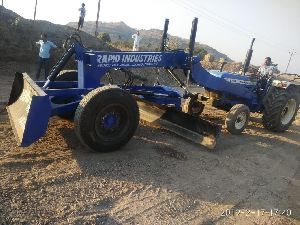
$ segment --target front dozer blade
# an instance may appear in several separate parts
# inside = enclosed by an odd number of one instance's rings
[[[9,101],[7,107],[10,123],[13,129],[14,134],[18,143],[21,147],[25,147],[31,144],[36,141],[45,134],[47,128],[48,122],[51,112],[51,104],[48,96],[27,74],[23,73],[16,73],[11,92]]]
[[[210,149],[214,149],[216,144],[216,140],[221,132],[221,126],[203,119],[199,117],[192,116],[182,112],[168,109],[168,107],[164,107],[153,103],[138,100],[138,104],[140,112],[140,119],[146,122],[170,131],[191,141],[202,145]]]

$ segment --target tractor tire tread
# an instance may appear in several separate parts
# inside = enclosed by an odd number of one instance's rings
[[[282,132],[288,129],[295,119],[297,112],[299,104],[297,97],[294,93],[285,89],[273,87],[270,90],[268,95],[264,101],[264,109],[262,118],[262,122],[264,126],[267,130],[270,130],[276,132]],[[289,123],[285,125],[281,124],[281,113],[287,102],[290,98],[295,98],[295,99],[297,103],[297,109],[295,113]]]
[[[231,134],[238,135],[242,133],[246,126],[247,126],[250,115],[250,111],[248,107],[249,106],[247,106],[243,104],[237,104],[233,106],[228,113],[226,118],[225,123],[227,129]],[[242,129],[237,130],[234,123],[236,118],[236,115],[241,111],[245,111],[247,116],[247,119],[245,124],[242,128]]]
[[[135,105],[133,111],[136,114],[134,122],[130,125],[133,132],[130,133],[128,137],[123,138],[123,139],[120,143],[114,144],[111,146],[107,146],[104,150],[103,148],[99,149],[93,149],[84,139],[82,133],[82,123],[81,118],[85,113],[85,109],[88,107],[95,107],[94,101],[102,95],[105,95],[105,92],[109,91],[118,90],[123,91],[127,96],[131,97],[129,93],[125,91],[122,90],[122,89],[115,85],[105,85],[107,86],[100,87],[93,90],[86,95],[80,102],[75,112],[74,121],[75,134],[84,145],[93,150],[103,152],[107,152],[116,150],[128,142],[132,136],[136,129],[139,123],[139,111],[138,106],[135,100],[134,99]]]

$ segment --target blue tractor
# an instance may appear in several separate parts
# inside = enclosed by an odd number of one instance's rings
[[[189,51],[180,50],[166,51],[168,21],[165,22],[163,38],[160,51],[155,52],[93,51],[84,47],[78,34],[74,34],[67,40],[65,53],[52,69],[47,80],[34,82],[26,73],[16,73],[7,109],[10,120],[16,139],[21,147],[27,147],[45,135],[50,116],[58,116],[73,119],[77,136],[84,145],[93,150],[104,152],[118,149],[131,139],[141,119],[158,125],[179,135],[210,148],[214,148],[221,129],[219,125],[201,118],[201,113],[207,101],[212,100],[214,106],[227,111],[226,126],[229,132],[233,134],[240,134],[247,125],[250,112],[263,112],[263,123],[266,128],[273,131],[284,131],[289,127],[295,118],[299,105],[299,86],[290,82],[280,81],[268,76],[262,76],[255,80],[247,76],[219,71],[207,71],[201,66],[199,56],[193,56],[198,19],[195,18],[192,26],[189,47]],[[179,88],[161,85],[133,85],[133,76],[130,68],[164,68],[178,84]],[[119,70],[125,74],[127,78],[126,82],[117,85],[105,84],[103,80],[111,69]],[[75,71],[64,71],[63,68],[74,54],[79,68]],[[205,88],[205,94],[192,92],[188,82]],[[250,61],[252,50],[250,49],[244,69],[245,72]],[[174,71],[181,70],[185,77],[185,81]]]
[[[260,73],[246,75],[252,55],[252,49],[255,39],[253,39],[250,48],[247,53],[243,69],[240,74],[220,71],[214,70],[207,71],[199,65],[193,65],[193,71],[199,72],[192,74],[192,79],[206,89],[206,95],[200,98],[211,99],[213,104],[216,108],[228,111],[225,123],[227,130],[232,134],[241,134],[248,123],[250,112],[262,114],[262,122],[265,128],[274,132],[282,132],[288,129],[295,119],[299,107],[300,97],[300,83],[294,80],[285,80],[280,77],[276,77],[270,73]]]

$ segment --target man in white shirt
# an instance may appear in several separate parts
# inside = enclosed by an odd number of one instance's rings
[[[83,27],[84,20],[86,13],[85,5],[86,4],[82,3],[82,7],[80,9],[79,7],[80,14],[78,23],[78,27],[77,30],[80,30],[78,29]]]
[[[258,73],[261,75],[265,76],[269,76],[273,75],[273,74],[276,69],[276,65],[274,65],[273,66],[272,61],[270,57],[266,57],[265,60],[264,64],[259,68]]]
[[[141,38],[139,34],[139,31],[137,31],[137,33],[132,35],[133,40],[134,38],[133,51],[139,51],[139,45]]]
[[[41,35],[41,39],[43,40],[40,40],[35,44],[40,45],[39,56],[39,62],[36,74],[36,80],[38,80],[40,75],[41,69],[43,66],[45,70],[45,79],[47,79],[49,70],[49,66],[50,50],[52,48],[57,48],[57,46],[53,43],[52,42],[47,40],[47,35],[48,34],[44,33]]]

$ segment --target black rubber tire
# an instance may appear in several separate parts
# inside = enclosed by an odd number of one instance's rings
[[[55,79],[55,81],[78,81],[78,71],[76,70],[62,70]]]
[[[76,70],[62,70],[55,79],[55,81],[78,81],[78,71]],[[60,117],[64,119],[71,120],[73,120],[75,113],[75,111],[71,112],[58,115]],[[73,99],[69,100],[72,101],[72,100]],[[67,100],[66,103],[68,102]]]
[[[101,152],[107,152],[116,150],[127,143],[132,137],[139,123],[139,111],[137,103],[133,97],[127,92],[116,86],[105,86],[93,90],[86,95],[81,101],[76,110],[74,119],[75,129],[75,133],[82,143],[93,150]],[[117,126],[116,131],[110,131],[109,128],[104,128],[104,121],[106,116],[111,114],[118,115]]]
[[[237,135],[241,134],[247,125],[249,120],[250,115],[250,111],[248,107],[248,106],[241,104],[237,104],[233,106],[227,114],[226,120],[225,121],[226,129],[232,134]],[[236,121],[237,123],[239,119],[240,121],[240,116],[244,116],[244,122],[240,125],[244,125],[241,127],[236,127]]]
[[[272,87],[264,100],[264,109],[262,118],[262,122],[265,128],[272,131],[277,132],[282,132],[288,129],[295,119],[297,112],[299,108],[299,100],[296,92],[292,91],[289,91],[285,89],[274,87]],[[289,100],[293,99],[296,101],[296,108],[289,122],[284,124],[281,122],[283,110],[287,109],[285,108]]]

